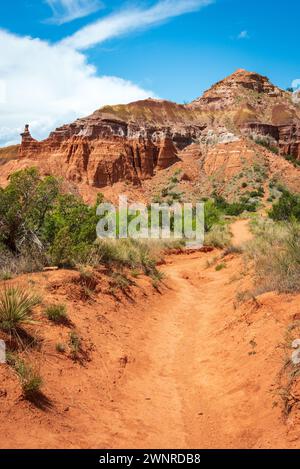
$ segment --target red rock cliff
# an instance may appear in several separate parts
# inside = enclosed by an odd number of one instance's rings
[[[291,93],[274,86],[266,77],[243,70],[239,70],[215,85],[201,97],[186,106],[167,101],[150,99],[126,105],[107,106],[97,111],[89,117],[77,120],[72,124],[63,126],[52,132],[46,140],[39,142],[32,138],[27,125],[23,134],[19,152],[20,158],[47,161],[50,169],[72,181],[85,183],[100,188],[121,181],[129,181],[135,184],[152,177],[155,172],[168,167],[176,162],[182,150],[193,143],[203,143],[210,144],[211,135],[229,132],[238,138],[242,135],[259,136],[268,136],[284,155],[290,154],[300,160],[300,104],[293,101]]]

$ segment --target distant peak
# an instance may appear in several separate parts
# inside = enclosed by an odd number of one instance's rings
[[[246,70],[247,69],[240,68],[236,70],[232,75],[241,74],[250,74],[252,73]]]
[[[255,80],[264,81],[268,81],[270,80],[266,77],[256,72],[252,72],[241,68],[239,69],[238,69],[233,73],[224,79],[223,81],[231,80],[236,78],[240,79],[242,78]]]
[[[225,107],[234,105],[235,99],[237,96],[241,96],[241,92],[246,98],[246,94],[252,91],[260,94],[264,94],[270,97],[279,96],[284,92],[272,84],[268,78],[256,72],[251,72],[241,68],[215,84],[200,97],[193,101],[190,105],[193,107],[201,105],[209,106],[215,109],[221,109]]]

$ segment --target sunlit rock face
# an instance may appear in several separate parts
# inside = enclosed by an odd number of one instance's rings
[[[49,169],[73,182],[83,182],[94,187],[104,187],[122,181],[139,185],[143,180],[151,178],[157,171],[167,168],[177,162],[182,151],[192,144],[212,145],[220,143],[238,142],[241,136],[257,138],[266,137],[277,147],[280,154],[287,155],[300,159],[300,106],[293,93],[282,90],[272,84],[265,76],[243,70],[238,71],[216,84],[201,97],[186,105],[173,103],[165,100],[149,99],[125,105],[108,106],[96,111],[92,115],[56,129],[43,141],[39,142],[32,137],[28,125],[22,134],[22,140],[19,151],[19,158],[46,161]]]

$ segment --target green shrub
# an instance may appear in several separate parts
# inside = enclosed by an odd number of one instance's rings
[[[77,358],[79,353],[81,349],[81,339],[78,334],[74,331],[72,331],[69,336],[69,345],[71,352],[71,356],[75,359]]]
[[[233,216],[237,216],[241,215],[244,211],[252,212],[256,211],[257,207],[255,203],[251,202],[247,196],[245,196],[241,197],[239,202],[235,202],[231,203],[227,202],[224,198],[219,196],[215,196],[215,202],[219,210],[223,211],[226,215]]]
[[[288,221],[294,218],[300,221],[300,196],[291,193],[285,189],[282,189],[282,194],[278,202],[274,203],[272,208],[269,213],[269,217],[276,221]]]
[[[12,279],[12,274],[10,272],[4,271],[0,273],[0,280],[6,281]]]
[[[51,305],[46,308],[45,313],[48,319],[53,322],[57,323],[61,323],[65,322],[68,318],[66,308],[66,306],[61,304],[56,304],[58,305]]]
[[[24,397],[29,400],[33,398],[37,394],[39,393],[43,384],[43,380],[39,373],[37,369],[30,364],[27,363],[22,359],[11,354],[8,358],[8,364],[12,366],[16,372],[19,378],[21,385]]]
[[[30,168],[14,173],[11,177],[8,186],[4,189],[0,189],[0,217],[1,221],[0,244],[0,261],[5,249],[7,253],[6,256],[11,256],[14,264],[21,258],[27,259],[29,265],[25,267],[24,271],[32,271],[42,268],[46,265],[53,264],[60,266],[73,266],[89,253],[96,239],[96,226],[99,218],[96,214],[96,208],[103,197],[100,193],[95,206],[88,206],[78,197],[71,194],[63,194],[61,190],[61,181],[51,176],[41,178],[35,168]],[[14,269],[20,271],[21,267]]]
[[[255,143],[256,143],[264,147],[270,151],[276,154],[280,153],[278,147],[275,146],[268,137],[266,137],[260,136],[262,137],[257,137],[254,139]]]
[[[46,177],[42,180],[39,176],[36,168],[30,168],[15,173],[11,176],[8,186],[0,191],[0,201],[1,237],[0,241],[13,252],[20,252],[22,247],[35,246],[38,250],[42,249],[41,230],[47,215],[51,209],[53,203],[59,192],[59,181],[51,176]]]
[[[227,267],[225,263],[221,263],[219,264],[215,267],[216,272],[217,271],[220,271]]]
[[[213,226],[219,223],[221,218],[221,212],[217,205],[214,201],[210,200],[209,200],[204,204],[205,224],[205,231],[207,232],[211,230]]]
[[[284,156],[286,160],[293,164],[296,167],[300,166],[300,160],[298,160],[295,156],[291,155],[288,155]]]

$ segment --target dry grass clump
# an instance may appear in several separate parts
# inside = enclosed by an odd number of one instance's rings
[[[55,305],[49,305],[45,310],[45,314],[49,320],[57,324],[67,322],[68,318],[67,312],[66,305],[62,304],[57,304]]]
[[[182,241],[137,240],[138,239],[127,238],[129,239],[114,239],[98,240],[97,245],[97,252],[99,263],[103,263],[117,266],[118,267],[128,267],[131,269],[138,269],[142,271],[147,275],[151,276],[156,273],[156,265],[163,260],[164,253],[169,250],[182,247]]]
[[[261,220],[252,225],[255,236],[253,240],[247,244],[246,255],[254,264],[256,275],[256,281],[257,285],[261,291],[276,291],[284,293],[300,291],[300,225],[295,222],[283,224],[275,223],[269,220],[265,221]]]
[[[24,398],[30,400],[36,396],[41,390],[43,384],[43,380],[37,368],[32,364],[25,361],[17,355],[9,354],[7,358],[8,363],[15,371],[19,379],[21,385]]]
[[[47,265],[47,261],[44,255],[40,252],[35,249],[33,253],[29,251],[20,253],[16,255],[5,249],[0,246],[0,280],[8,280],[17,275],[24,273],[30,273],[43,270],[43,268]]]
[[[231,240],[232,236],[231,234],[229,225],[215,225],[205,236],[205,245],[223,249],[229,247],[231,244]]]

